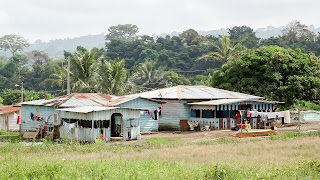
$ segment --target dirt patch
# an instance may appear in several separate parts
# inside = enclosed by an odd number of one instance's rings
[[[148,134],[142,135],[142,139],[157,138],[173,138],[190,140],[211,139],[219,138],[224,137],[234,137],[237,132],[238,131],[224,130],[214,130],[212,131],[203,131],[205,132],[197,131],[178,132],[172,131],[161,131],[155,134]],[[300,130],[303,131],[312,130],[316,130],[320,129],[320,122],[304,122],[306,123],[301,123]],[[285,132],[298,130],[297,126],[298,124],[296,123],[291,126],[287,127],[279,127],[278,130],[279,134],[283,134]]]

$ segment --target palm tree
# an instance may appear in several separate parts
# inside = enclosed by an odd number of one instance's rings
[[[44,81],[44,83],[48,83],[52,85],[57,84],[55,85],[61,86],[61,90],[63,93],[64,89],[64,85],[67,80],[67,71],[65,67],[61,67],[57,65],[53,67],[54,69],[54,73],[50,75],[50,77]]]
[[[90,51],[79,51],[75,53],[74,53],[71,59],[71,72],[70,74],[73,79],[74,83],[73,84],[73,89],[74,89],[79,92],[95,92],[97,88],[97,84],[99,80],[98,68],[98,64],[97,63],[94,59],[95,54]]]
[[[123,91],[124,93],[126,76],[125,64],[125,60],[118,58],[109,61],[104,63],[101,68],[102,68],[102,83],[101,83],[104,90],[107,93],[115,95],[122,95]]]
[[[233,43],[230,40],[228,36],[224,35],[222,35],[219,40],[219,45],[215,44],[212,45],[217,49],[217,52],[211,52],[199,58],[199,60],[207,60],[216,59],[221,61],[224,63],[237,59],[243,53],[245,49],[241,44],[242,40],[237,41]]]
[[[140,64],[136,71],[130,79],[135,82],[135,84],[142,88],[142,89],[146,89],[150,90],[151,89],[164,87],[166,84],[166,80],[165,76],[169,74],[161,69],[163,68],[157,68],[157,61],[147,60],[145,62]]]

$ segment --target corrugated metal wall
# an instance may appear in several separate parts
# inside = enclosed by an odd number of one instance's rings
[[[300,117],[302,121],[320,121],[320,113],[303,113],[305,114],[301,114]]]
[[[179,130],[180,128],[180,112],[182,105],[179,103],[183,103],[177,100],[167,100],[165,104],[162,105],[162,109],[161,116],[159,122],[159,130]],[[190,113],[191,112],[187,113],[190,114]]]
[[[162,106],[156,102],[151,101],[143,99],[138,98],[128,102],[118,105],[118,107],[140,108],[147,109],[151,111],[153,111],[157,109],[157,108]],[[151,115],[145,114],[141,114],[140,119],[140,130],[141,132],[146,131],[157,131],[159,126],[159,119],[157,120],[152,119]]]
[[[46,118],[44,117],[49,117],[48,122],[50,124],[54,123],[53,122],[53,114],[57,112],[56,111],[54,107],[41,106],[23,105],[21,107],[21,132],[23,133],[28,131],[33,132],[37,131],[39,129],[42,122],[43,121],[36,121],[31,119],[31,113],[36,114],[37,114],[37,109],[39,113],[38,116],[41,117]]]

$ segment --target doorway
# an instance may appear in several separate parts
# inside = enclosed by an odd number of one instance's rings
[[[9,127],[8,116],[4,116],[4,130],[7,131],[9,130]]]
[[[114,113],[113,115],[112,113],[111,120],[111,137],[119,137],[121,135],[122,119],[122,114],[118,113]]]

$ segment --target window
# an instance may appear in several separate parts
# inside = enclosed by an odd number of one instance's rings
[[[223,111],[217,111],[216,113],[216,117],[219,118],[224,118],[224,116]]]
[[[196,110],[192,109],[191,112],[191,117],[200,117],[200,110]]]
[[[202,113],[202,117],[205,118],[214,118],[214,111],[212,110],[203,110]]]

